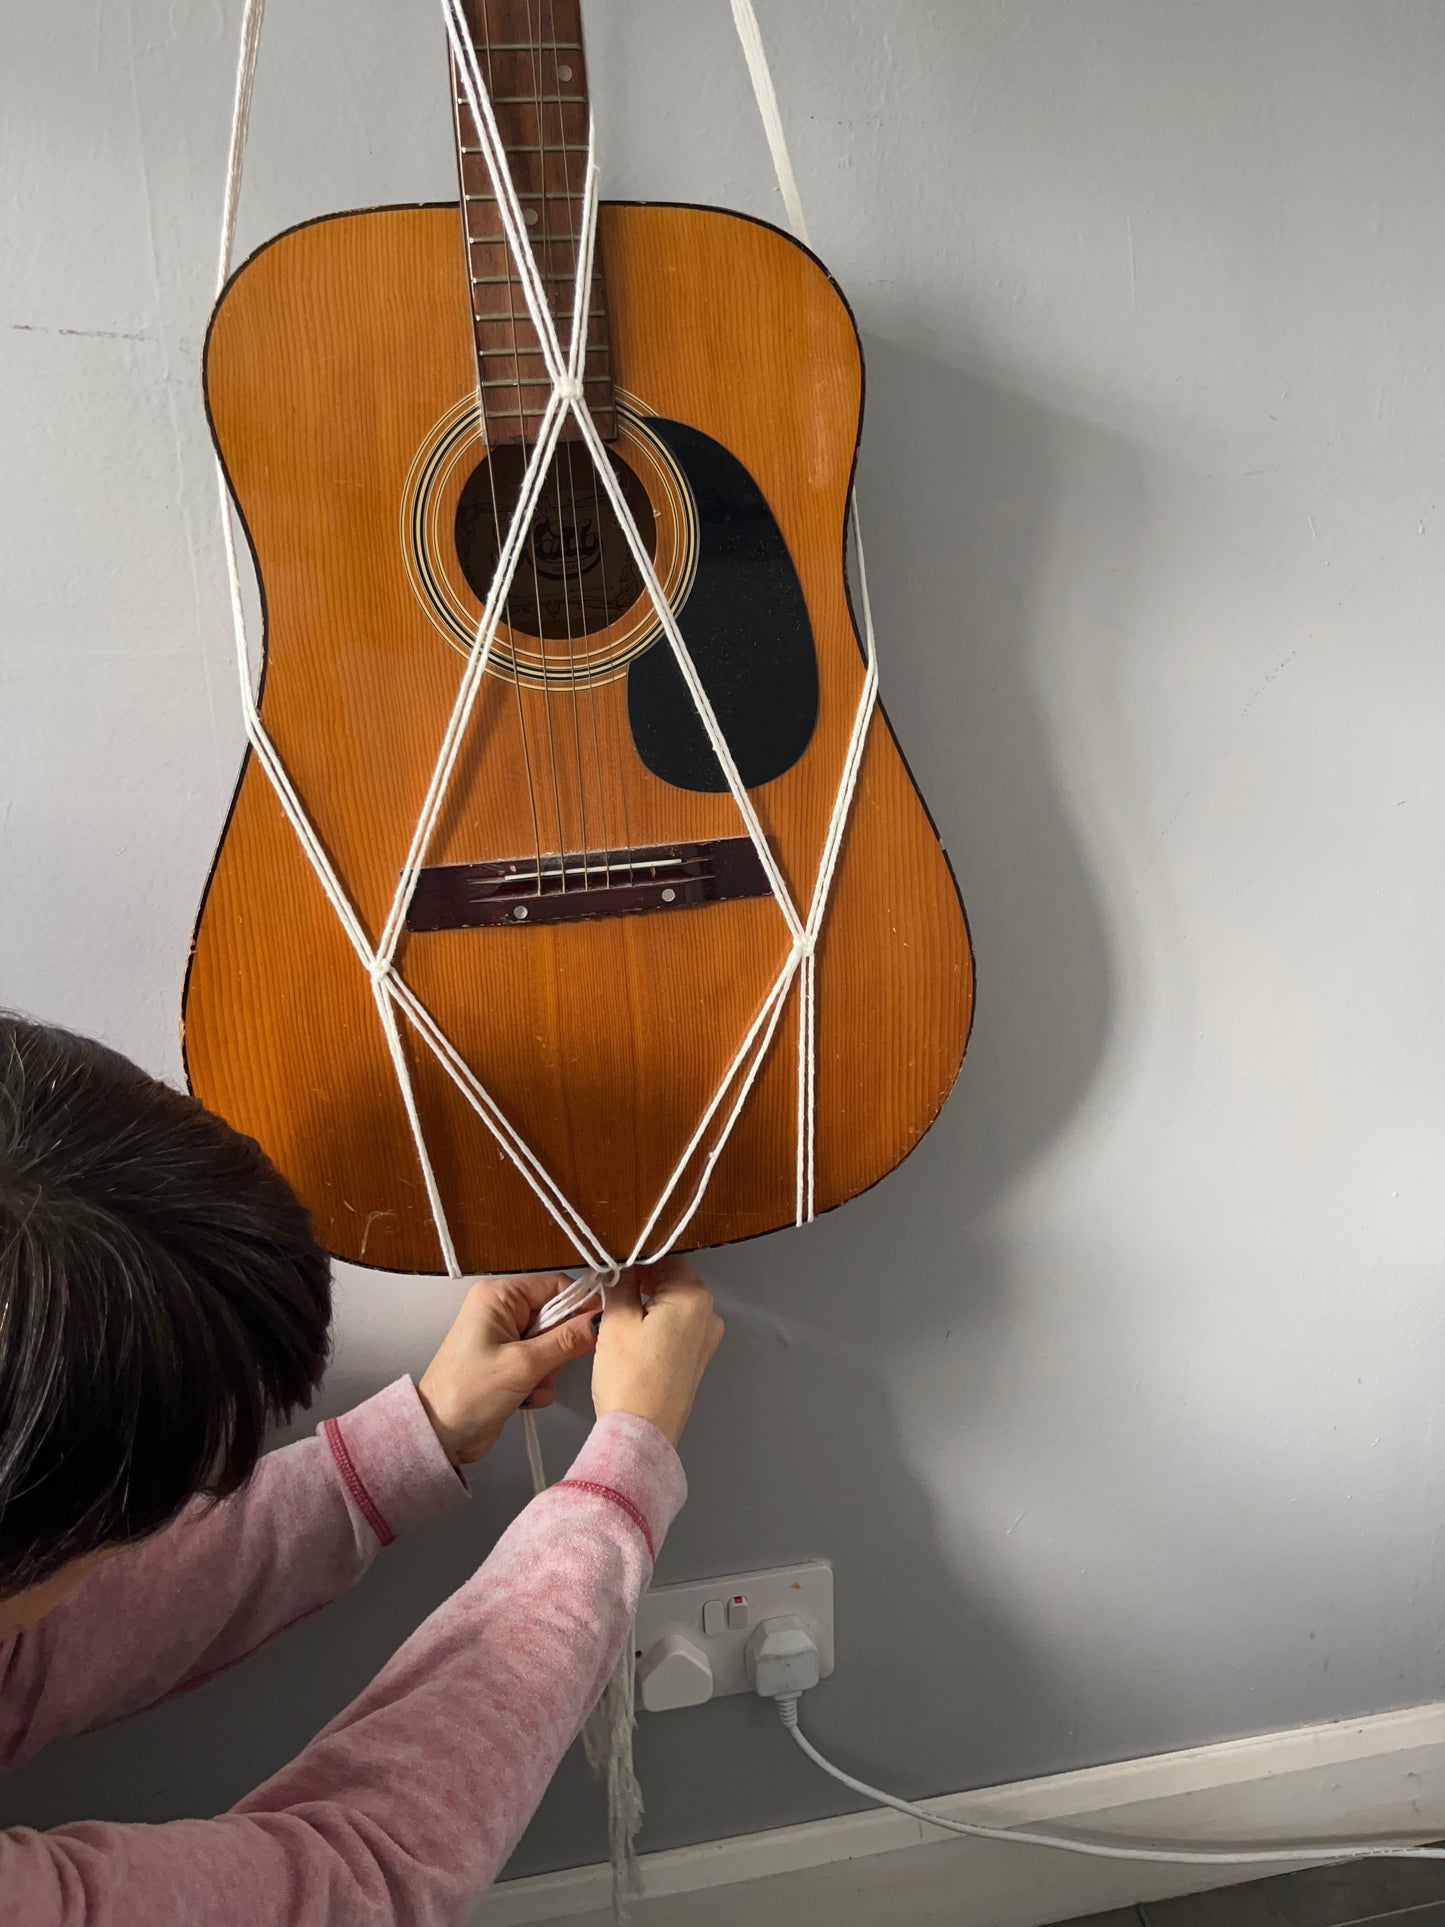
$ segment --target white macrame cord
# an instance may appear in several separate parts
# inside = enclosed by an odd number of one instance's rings
[[[597,171],[592,128],[568,349],[563,353],[459,0],[441,0],[450,43],[552,389],[537,439],[529,450],[521,489],[387,918],[373,948],[262,720],[255,700],[238,553],[224,470],[216,463],[242,708],[247,737],[346,935],[370,980],[446,1267],[456,1277],[460,1268],[415,1097],[398,1013],[458,1087],[591,1272],[548,1306],[538,1323],[543,1330],[584,1305],[621,1265],[652,1262],[675,1246],[701,1204],[713,1171],[765,1061],[795,978],[799,986],[795,1216],[800,1223],[814,1215],[816,950],[877,696],[876,648],[854,507],[853,520],[865,638],[865,674],[810,903],[804,916],[791,896],[591,418],[580,379],[597,220]],[[788,954],[625,1259],[615,1258],[559,1186],[395,967],[395,956],[409,907],[472,717],[530,521],[565,419],[575,419],[620,525],[792,941]],[[264,0],[246,0],[222,221],[218,296],[229,278]],[[785,201],[800,236],[806,232],[755,17],[747,0],[732,1]],[[653,1249],[647,1249],[710,1132],[697,1183]]]
[[[576,1251],[585,1273],[547,1304],[533,1328],[544,1331],[574,1314],[615,1281],[621,1266],[654,1262],[676,1246],[701,1205],[714,1170],[768,1056],[795,979],[798,987],[795,1216],[800,1224],[814,1216],[816,1113],[816,952],[877,698],[876,648],[855,509],[851,511],[865,642],[864,676],[811,897],[804,913],[790,893],[587,407],[582,380],[598,208],[595,129],[589,124],[586,182],[567,348],[558,336],[460,0],[441,0],[450,45],[551,389],[537,438],[527,452],[522,484],[388,913],[374,948],[259,713],[228,483],[218,454],[217,477],[240,697],[246,736],[370,984],[447,1273],[463,1275],[417,1103],[401,1024],[433,1055]],[[396,967],[397,948],[480,691],[537,501],[568,415],[578,426],[791,939],[788,953],[625,1258],[615,1256],[562,1190]],[[619,1886],[636,1887],[633,1841],[642,1807],[631,1765],[632,1658],[630,1640],[588,1735],[588,1755],[607,1772],[614,1874]],[[265,0],[245,0],[225,187],[217,283],[218,300],[229,279]],[[733,0],[733,12],[790,221],[802,241],[806,228],[755,14],[748,0]],[[536,1489],[546,1483],[533,1415],[523,1413],[527,1456]],[[678,1189],[701,1151],[698,1181],[680,1202]]]
[[[673,1248],[699,1207],[716,1164],[767,1057],[795,978],[799,987],[796,1214],[800,1224],[814,1213],[816,947],[878,697],[876,646],[855,500],[849,507],[864,634],[865,674],[807,915],[792,901],[587,409],[581,379],[597,215],[595,144],[590,126],[583,225],[567,352],[559,343],[459,0],[441,0],[448,34],[551,384],[549,403],[526,464],[523,483],[388,917],[374,949],[260,718],[254,692],[241,577],[227,482],[218,457],[217,472],[242,712],[248,739],[370,983],[448,1273],[462,1275],[418,1112],[398,1014],[447,1073],[573,1245],[587,1271],[545,1306],[533,1329],[547,1329],[578,1311],[615,1281],[620,1264],[651,1263]],[[527,527],[567,414],[577,422],[792,939],[788,954],[625,1261],[616,1259],[564,1194],[395,967],[395,951],[488,663]],[[1034,1834],[941,1818],[846,1775],[800,1734],[795,1701],[779,1708],[795,1740],[819,1766],[857,1792],[950,1831],[1110,1858],[1184,1864],[1269,1864],[1368,1858],[1443,1858],[1445,1849],[1363,1843],[1178,1851]],[[630,1639],[585,1736],[589,1760],[607,1776],[615,1913],[638,1884],[634,1843],[642,1805],[631,1763],[634,1679]],[[805,244],[807,228],[752,0],[730,1],[790,226]],[[229,277],[264,0],[245,0],[222,221],[218,297]],[[646,1249],[719,1113],[723,1119],[703,1159],[701,1177],[655,1249]],[[524,1412],[528,1461],[538,1491],[546,1484],[533,1416]]]

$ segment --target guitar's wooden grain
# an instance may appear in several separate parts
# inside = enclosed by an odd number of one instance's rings
[[[404,207],[322,219],[277,238],[242,268],[217,308],[205,373],[214,430],[259,563],[268,625],[263,716],[369,931],[379,933],[463,666],[421,608],[404,568],[398,509],[416,449],[475,380],[456,208]],[[559,1182],[616,1254],[626,1253],[789,948],[778,908],[766,899],[542,928],[411,933],[400,955],[404,974]],[[761,486],[788,543],[815,627],[821,694],[816,735],[798,764],[753,795],[795,894],[807,901],[863,676],[842,573],[843,526],[861,404],[860,354],[847,308],[815,259],[772,228],[713,210],[621,204],[601,209],[617,384],[658,414],[692,424],[730,448]],[[197,1094],[264,1145],[310,1206],[325,1244],[340,1256],[409,1272],[440,1269],[440,1251],[368,984],[254,758],[247,761],[196,932],[185,1006],[186,1063]],[[882,715],[874,719],[819,959],[817,1206],[824,1210],[864,1190],[906,1155],[936,1116],[960,1064],[972,1010],[972,966],[962,910],[946,859]],[[545,848],[579,847],[605,816],[614,845],[702,840],[738,832],[730,798],[677,791],[648,774],[632,747],[621,679],[572,698],[521,692],[535,785],[529,802],[516,691],[490,675],[430,861],[459,862],[532,851],[534,802]],[[424,1047],[410,1043],[419,1103],[457,1246],[468,1270],[501,1270],[571,1262],[576,1254]],[[684,1243],[724,1243],[791,1222],[794,1214],[796,999]]]

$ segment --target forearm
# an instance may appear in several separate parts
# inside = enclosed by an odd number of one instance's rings
[[[363,1694],[294,1761],[222,1819],[154,1828],[84,1826],[45,1835],[0,1835],[0,1893],[24,1894],[34,1927],[108,1927],[167,1919],[207,1927],[234,1920],[234,1895],[244,1890],[250,1927],[438,1927],[454,1922],[504,1862],[612,1667],[652,1568],[653,1554],[685,1493],[673,1448],[644,1421],[617,1414],[599,1424],[567,1480],[532,1502],[472,1580],[426,1621]],[[63,1912],[66,1891],[84,1892],[92,1912]]]
[[[192,1504],[172,1526],[101,1567],[36,1628],[4,1648],[4,1691],[0,1698],[0,1764],[13,1767],[55,1738],[119,1718],[221,1671],[355,1583],[382,1546],[408,1526],[464,1501],[465,1486],[442,1454],[411,1384],[404,1379],[308,1439],[266,1456],[243,1491],[218,1505]]]
[[[537,1498],[509,1528],[479,1572],[408,1640],[368,1689],[290,1766],[239,1805],[250,1816],[330,1797],[329,1789],[352,1784],[358,1800],[419,1865],[433,1868],[440,1891],[457,1900],[482,1889],[505,1861],[614,1666],[653,1566],[655,1551],[686,1491],[676,1454],[652,1427],[625,1414],[601,1421],[566,1479]]]

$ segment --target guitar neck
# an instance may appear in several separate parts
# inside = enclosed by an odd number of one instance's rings
[[[589,110],[580,0],[464,0],[464,10],[546,296],[565,352],[570,334],[586,177]],[[536,440],[552,388],[501,220],[476,125],[453,56],[451,73],[479,390],[488,446]],[[602,439],[615,439],[616,429],[605,289],[599,239],[590,292],[584,377],[586,399]],[[563,440],[579,439],[580,431],[570,414],[562,427]]]

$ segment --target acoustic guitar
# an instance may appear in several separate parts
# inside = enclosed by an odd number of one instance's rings
[[[793,945],[587,449],[569,422],[546,475],[448,797],[409,909],[396,966],[569,1198],[615,1253],[628,1252]],[[454,62],[460,202],[367,209],[308,221],[264,244],[229,280],[208,328],[203,379],[213,434],[256,565],[265,615],[262,719],[373,942],[389,908],[550,388]],[[816,257],[770,224],[709,207],[602,203],[583,374],[588,406],[780,868],[799,904],[811,896],[865,670],[845,575],[845,524],[863,404],[860,347],[848,306]],[[340,1258],[414,1273],[442,1269],[441,1247],[371,989],[255,756],[248,753],[198,919],[183,1002],[185,1063],[196,1095],[262,1144],[311,1209],[321,1240]],[[930,1128],[956,1076],[969,1030],[974,979],[964,916],[948,861],[882,711],[874,713],[816,960],[816,1208],[838,1206],[888,1173]],[[579,0],[468,0],[467,16],[540,273],[565,343],[575,277],[590,120]],[[413,1087],[446,1215],[464,1269],[495,1271],[575,1263],[577,1253],[431,1052],[406,1036]],[[738,1240],[795,1220],[797,987],[683,1241],[689,1248]]]

